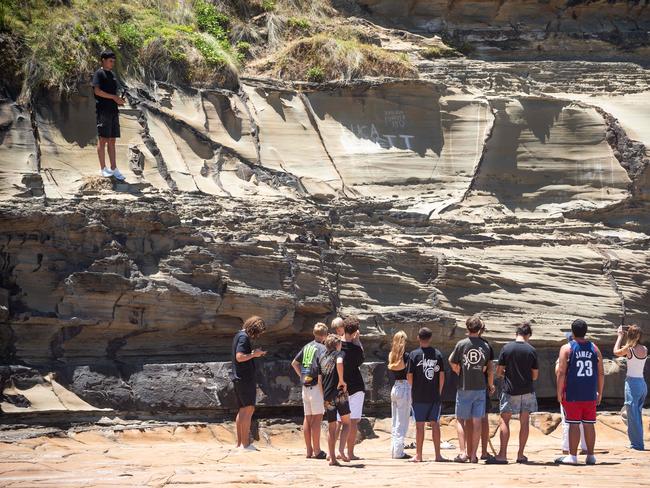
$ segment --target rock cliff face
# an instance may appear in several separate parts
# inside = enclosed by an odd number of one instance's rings
[[[646,0],[466,0],[459,1],[437,0],[355,0],[366,11],[400,25],[407,24],[420,31],[435,33],[466,42],[484,56],[494,59],[555,59],[628,60],[648,64],[650,13],[650,6]]]
[[[421,74],[419,81],[369,80],[343,84],[286,84],[271,80],[246,78],[238,92],[129,83],[129,104],[121,110],[122,135],[116,153],[127,184],[97,178],[93,100],[87,86],[72,96],[42,93],[31,108],[5,98],[0,104],[0,350],[6,411],[22,411],[47,382],[38,375],[55,371],[57,381],[92,406],[134,412],[205,412],[230,408],[233,400],[227,376],[231,337],[249,315],[262,315],[270,328],[259,344],[270,352],[260,366],[260,403],[271,410],[300,405],[300,391],[288,362],[310,335],[313,324],[351,313],[361,317],[367,364],[363,367],[371,406],[385,407],[389,392],[384,362],[393,332],[405,330],[413,342],[420,326],[433,328],[435,344],[447,354],[463,335],[465,317],[480,312],[496,350],[513,337],[515,322],[534,320],[534,343],[543,359],[539,396],[554,398],[553,361],[571,321],[580,316],[590,324],[590,334],[609,356],[620,323],[637,323],[650,334],[649,172],[650,73],[637,65],[621,63],[448,60],[427,61],[417,57],[424,37],[377,27],[383,42],[413,56]],[[512,2],[361,2],[378,12],[479,23],[498,18]],[[607,397],[620,404],[625,364],[608,361]],[[602,1],[572,6],[585,19]],[[640,4],[625,7],[642,22],[648,10]],[[482,15],[454,11],[462,5]],[[619,1],[606,8],[622,9]]]

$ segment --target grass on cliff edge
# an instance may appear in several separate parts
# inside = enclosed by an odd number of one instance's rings
[[[320,82],[332,80],[348,80],[365,77],[418,78],[418,73],[405,56],[401,56],[387,51],[377,46],[365,43],[353,36],[339,36],[334,32],[332,35],[321,34],[299,39],[289,44],[274,60],[273,75],[283,79],[292,80],[305,80],[315,82]]]
[[[0,4],[0,32],[20,45],[21,60],[15,64],[22,72],[12,74],[23,83],[23,93],[42,87],[53,87],[66,91],[74,88],[79,81],[86,81],[98,65],[98,53],[105,49],[113,49],[118,55],[118,70],[121,75],[175,82],[232,84],[236,80],[238,67],[243,56],[229,40],[230,18],[206,0],[128,0],[3,0]]]

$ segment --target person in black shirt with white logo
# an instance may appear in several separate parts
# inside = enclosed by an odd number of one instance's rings
[[[118,106],[125,105],[125,100],[117,95],[118,89],[118,83],[113,72],[116,56],[112,51],[105,51],[101,53],[101,68],[95,72],[92,81],[96,105],[97,128],[99,140],[97,149],[101,170],[101,175],[105,177],[114,177],[119,180],[124,180],[125,178],[116,166],[116,138],[120,137],[119,115]],[[105,161],[105,154],[107,148],[111,168],[106,168]]]
[[[423,462],[423,446],[425,434],[425,423],[430,422],[432,430],[432,435],[435,451],[436,461],[441,462],[447,461],[442,457],[440,450],[440,443],[441,437],[439,423],[441,411],[441,397],[445,382],[444,361],[441,352],[431,346],[432,332],[429,328],[424,327],[419,330],[418,336],[420,347],[409,354],[407,373],[407,379],[412,389],[412,405],[413,413],[416,423],[416,456],[410,462]]]
[[[237,438],[237,446],[250,451],[258,450],[250,441],[250,430],[252,417],[255,411],[256,399],[256,368],[255,359],[263,356],[267,353],[259,349],[252,350],[251,341],[262,335],[267,330],[264,322],[259,316],[253,316],[246,320],[243,325],[242,330],[238,331],[233,340],[232,347],[232,366],[230,377],[233,383],[238,409],[236,420]]]

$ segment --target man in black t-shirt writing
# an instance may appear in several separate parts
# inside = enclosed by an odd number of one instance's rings
[[[256,402],[256,368],[255,359],[263,356],[267,353],[259,349],[252,350],[251,341],[262,335],[267,330],[264,322],[260,317],[254,316],[246,320],[243,325],[242,330],[238,331],[233,340],[232,347],[232,363],[230,377],[233,383],[238,410],[236,419],[237,439],[237,446],[250,451],[258,450],[250,441],[250,430],[252,417],[254,413]]]
[[[440,351],[431,346],[432,331],[428,328],[424,327],[419,330],[418,336],[420,347],[409,354],[407,369],[407,379],[411,386],[412,400],[412,409],[416,424],[416,455],[411,462],[423,462],[423,446],[425,434],[425,423],[430,422],[432,430],[432,437],[435,451],[436,461],[441,462],[445,461],[440,452],[440,432],[439,421],[441,410],[441,399],[445,378],[443,357]]]
[[[95,72],[92,81],[96,103],[97,130],[99,139],[97,149],[101,170],[101,175],[105,177],[114,177],[119,180],[124,180],[125,178],[116,166],[116,138],[120,137],[119,115],[118,106],[125,105],[125,100],[117,95],[118,89],[118,84],[113,71],[116,59],[115,53],[105,50],[101,55],[101,68]],[[106,169],[105,160],[105,154],[107,148],[111,167]]]
[[[512,415],[519,415],[520,419],[519,447],[517,459],[517,463],[526,463],[528,460],[524,452],[529,433],[529,423],[530,413],[537,411],[537,404],[533,383],[538,377],[538,360],[535,348],[528,343],[532,333],[532,327],[527,321],[517,326],[516,335],[516,340],[505,345],[502,350],[498,361],[497,376],[504,378],[502,395],[500,401],[501,422],[500,427],[500,447],[499,454],[495,458],[487,460],[487,464],[507,464],[507,448],[510,435],[509,423]]]

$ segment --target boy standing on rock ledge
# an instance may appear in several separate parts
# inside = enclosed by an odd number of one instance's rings
[[[100,54],[102,67],[95,72],[92,81],[96,106],[97,128],[99,140],[97,150],[102,177],[114,177],[122,182],[125,178],[116,166],[116,138],[120,137],[119,115],[118,106],[125,105],[125,100],[117,95],[118,83],[113,73],[116,57],[112,51],[104,51]],[[107,148],[111,167],[109,170],[105,165],[105,148]]]

